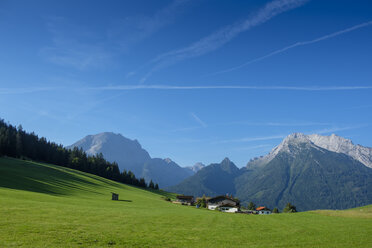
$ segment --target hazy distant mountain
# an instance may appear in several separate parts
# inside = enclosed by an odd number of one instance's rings
[[[193,173],[193,174],[204,168],[205,166],[203,163],[200,162],[196,163],[196,164],[192,166],[184,167],[192,171]]]
[[[80,147],[89,154],[93,155],[101,152],[107,160],[112,162],[115,161],[118,163],[120,170],[130,170],[139,178],[143,176],[148,183],[151,179],[161,187],[167,187],[178,183],[194,173],[193,171],[181,167],[169,159],[151,158],[147,151],[143,149],[137,140],[131,140],[121,135],[110,132],[106,132],[94,135],[89,135],[70,146],[67,148]]]
[[[143,169],[141,176],[145,178],[147,182],[151,179],[157,183],[163,188],[178,184],[186,178],[194,174],[193,172],[185,168],[180,167],[180,166],[168,158],[168,159],[153,158],[145,163]]]
[[[239,174],[239,170],[234,163],[232,163],[227,157],[220,163],[212,164],[207,166],[200,170],[194,175],[186,179],[182,182],[176,186],[168,187],[167,190],[188,195],[202,196],[203,194],[211,196],[216,195],[227,194],[225,193],[231,194],[235,193],[235,187],[234,180]]]
[[[372,169],[359,161],[368,161],[368,156],[361,156],[366,155],[369,148],[353,145],[350,141],[334,135],[330,136],[292,134],[285,138],[281,144],[276,147],[267,155],[250,161],[244,169],[231,169],[231,174],[221,168],[224,162],[207,166],[188,179],[168,189],[178,193],[192,194],[196,196],[231,193],[236,195],[241,200],[246,203],[250,201],[273,208],[274,207],[283,208],[288,201],[295,205],[300,210],[305,210],[322,208],[327,209],[343,209],[372,203]]]

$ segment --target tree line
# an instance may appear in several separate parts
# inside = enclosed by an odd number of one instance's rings
[[[295,206],[290,203],[287,203],[283,210],[281,211],[284,213],[293,213],[297,212],[297,210]],[[248,210],[256,210],[256,206],[253,202],[249,202],[248,206],[247,207]],[[279,213],[279,209],[276,207],[275,207],[272,212],[275,213]]]
[[[111,163],[104,159],[102,153],[91,156],[86,154],[81,148],[66,149],[62,145],[48,141],[43,137],[39,138],[34,132],[29,133],[23,130],[22,126],[15,127],[7,123],[2,119],[0,119],[0,156],[5,156],[17,158],[26,159],[59,165],[100,176],[105,178],[119,182],[144,188],[159,189],[159,185],[151,181],[148,185],[143,177],[139,179],[130,171],[123,170],[121,173],[116,162]]]

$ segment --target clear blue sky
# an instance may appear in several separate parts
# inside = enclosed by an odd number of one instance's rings
[[[295,132],[329,134],[334,133],[351,139],[356,143],[372,147],[372,2],[368,0],[318,0],[234,1],[196,0],[78,1],[0,0],[0,117],[15,125],[21,124],[25,130],[32,131],[53,141],[67,146],[89,134],[111,131],[139,141],[152,157],[169,157],[184,167],[200,161],[207,164],[220,161],[227,156],[239,166],[243,166],[253,157],[267,154],[286,135]]]

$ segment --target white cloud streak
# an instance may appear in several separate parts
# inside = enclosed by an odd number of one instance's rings
[[[214,144],[236,143],[241,143],[259,141],[274,140],[279,139],[283,139],[289,135],[290,134],[282,134],[278,135],[265,136],[257,137],[248,137],[236,139],[222,140],[214,142]],[[319,130],[316,130],[308,132],[303,132],[306,134],[328,134],[343,131],[357,129],[368,126],[370,125],[353,125],[355,126],[335,127],[327,128]]]
[[[218,144],[233,143],[251,142],[256,141],[262,141],[271,140],[282,139],[286,137],[288,135],[271,135],[273,136],[269,136],[253,137],[249,137],[236,139],[222,140],[214,142],[214,144]]]
[[[361,90],[365,90],[372,89],[372,86],[255,86],[233,85],[213,85],[209,86],[197,85],[193,86],[161,85],[118,85],[120,86],[88,87],[81,90],[103,90],[111,91],[120,90],[124,91],[137,90],[220,90],[244,90],[264,90],[272,91],[270,90],[297,91],[338,91]]]
[[[199,85],[191,86],[169,85],[120,85],[116,86],[111,86],[89,87],[74,88],[60,87],[40,87],[18,88],[0,88],[0,94],[4,95],[21,94],[33,93],[47,91],[58,91],[62,90],[71,91],[125,91],[150,90],[171,90],[175,91],[190,90],[244,90],[269,91],[339,91],[348,91],[367,90],[371,90],[372,86],[326,86],[255,86],[233,85],[215,85],[207,86]]]
[[[147,74],[141,79],[141,83],[144,83],[150,75],[162,68],[169,66],[183,60],[200,56],[218,49],[233,39],[241,33],[249,30],[254,27],[262,24],[282,13],[298,7],[309,1],[307,0],[274,0],[274,1],[267,3],[264,7],[260,9],[251,17],[241,22],[232,25],[226,26],[194,43],[189,46],[162,54],[158,56],[148,63],[154,65]]]
[[[293,44],[277,50],[265,55],[248,61],[238,66],[223,70],[210,74],[207,76],[216,75],[229,72],[240,69],[254,63],[271,57],[278,54],[282,53],[286,51],[297,47],[304,46],[312,44],[332,38],[352,31],[365,27],[372,25],[372,21],[362,23],[343,30],[332,33],[312,40],[297,42]]]
[[[108,37],[112,40],[119,44],[122,49],[127,50],[131,46],[136,44],[152,35],[173,22],[176,17],[178,13],[182,11],[184,6],[192,0],[174,0],[173,2],[156,12],[155,12],[153,16],[137,16],[129,17],[122,19],[116,20],[108,30]]]
[[[203,121],[194,113],[190,113],[190,114],[196,122],[197,122],[202,126],[200,127],[206,128],[207,126],[207,124]]]
[[[239,151],[243,151],[254,150],[259,149],[272,147],[272,145],[268,144],[265,144],[261,145],[250,146],[244,147],[239,147],[233,150]],[[265,150],[267,149],[263,149]]]
[[[327,128],[319,130],[316,130],[310,133],[309,131],[309,134],[317,133],[315,134],[328,134],[337,132],[342,131],[357,129],[369,126],[370,125],[363,124],[365,125],[358,125],[342,127],[335,127]]]

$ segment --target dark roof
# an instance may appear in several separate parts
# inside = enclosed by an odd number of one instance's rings
[[[220,196],[218,196],[208,199],[208,202],[212,203],[225,200],[225,199],[230,200],[234,202],[239,203],[239,201],[232,198],[228,196],[222,195]]]
[[[189,199],[190,200],[194,198],[193,196],[187,196],[181,195],[177,195],[177,199],[183,199],[188,200]]]
[[[225,203],[227,204],[220,205],[219,207],[238,207],[236,205],[229,203]]]

